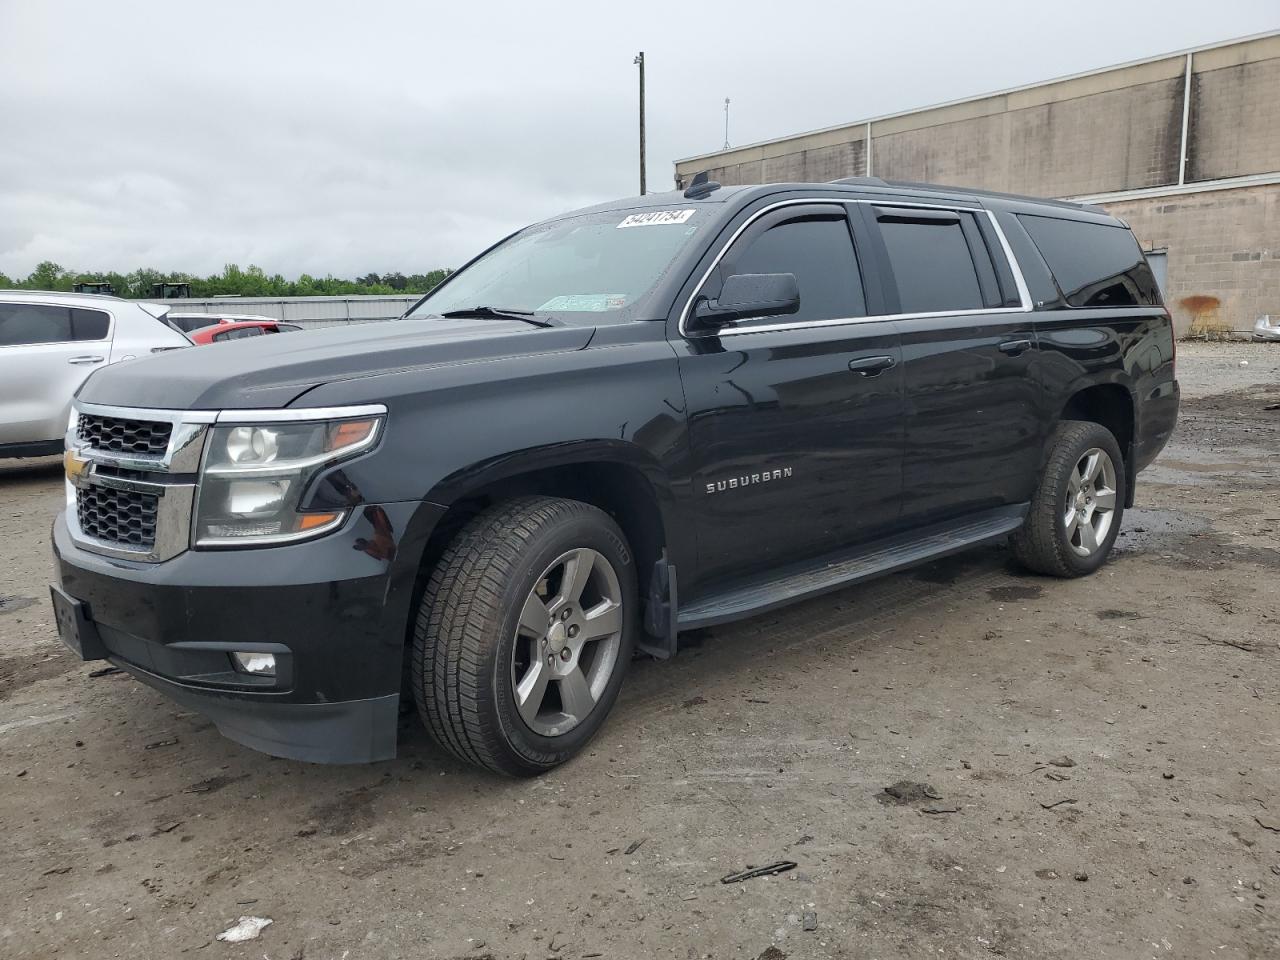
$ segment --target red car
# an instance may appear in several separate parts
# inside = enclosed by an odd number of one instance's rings
[[[301,329],[298,325],[273,321],[244,321],[240,322],[224,322],[199,328],[186,334],[195,345],[217,343],[251,337],[296,331]]]

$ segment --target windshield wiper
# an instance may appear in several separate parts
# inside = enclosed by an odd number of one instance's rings
[[[534,317],[533,312],[512,308],[498,308],[482,305],[472,307],[441,312],[440,317],[450,319],[459,318],[504,319],[520,320],[541,327],[551,327],[556,325],[552,320]]]

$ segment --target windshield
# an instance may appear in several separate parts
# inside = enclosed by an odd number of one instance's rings
[[[693,209],[671,209],[629,214],[623,211],[597,213],[530,227],[515,235],[455,275],[412,310],[407,316],[426,317],[480,306],[555,315],[590,313],[592,320],[636,318],[635,305],[652,290],[707,215]]]

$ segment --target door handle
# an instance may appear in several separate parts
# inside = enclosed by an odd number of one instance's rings
[[[895,366],[897,362],[892,356],[872,356],[851,360],[848,368],[866,378],[878,377],[882,372]]]
[[[100,356],[86,355],[68,358],[67,363],[77,365],[84,365],[103,362],[105,358]]]
[[[998,346],[1001,352],[1012,356],[1016,356],[1028,350],[1032,347],[1032,342],[1027,339],[1018,339],[1003,342]]]

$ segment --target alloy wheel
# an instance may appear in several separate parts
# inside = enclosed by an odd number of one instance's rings
[[[1069,480],[1063,521],[1068,542],[1074,552],[1081,557],[1091,556],[1107,538],[1114,520],[1116,505],[1116,468],[1110,456],[1100,448],[1094,447],[1084,452],[1077,462]]]
[[[617,664],[623,629],[623,596],[619,577],[611,564],[601,553],[585,547],[566,552],[554,560],[536,581],[523,606],[512,649],[510,676],[517,709],[524,723],[536,734],[548,737],[562,736],[584,721],[604,693]]]

